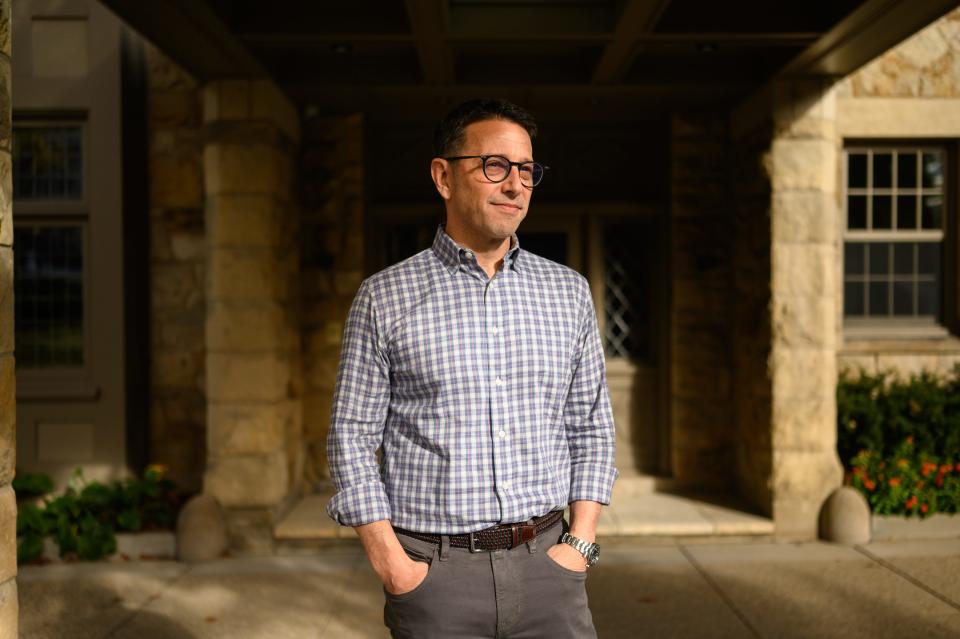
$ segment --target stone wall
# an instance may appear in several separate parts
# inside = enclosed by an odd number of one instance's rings
[[[735,435],[733,401],[733,357],[731,336],[733,327],[732,265],[733,219],[729,184],[727,130],[725,118],[717,114],[683,113],[672,117],[671,166],[671,271],[670,350],[671,390],[670,395],[672,474],[678,484],[719,490],[731,488],[733,480]]]
[[[886,52],[838,83],[837,92],[839,97],[880,98],[899,97],[932,98],[960,97],[960,8],[954,10]]]
[[[926,139],[940,138],[956,141],[960,136],[960,7],[886,52],[838,83],[836,89],[841,136],[861,139],[878,138]],[[941,338],[913,339],[843,339],[837,353],[838,368],[872,373],[885,370],[904,376],[924,370],[944,374],[960,361],[960,341],[955,335]],[[960,210],[954,202],[951,211],[956,221]],[[842,265],[838,260],[837,272],[842,278]],[[960,273],[952,273],[953,282],[960,277]]]
[[[304,124],[302,165],[303,227],[302,240],[303,324],[305,375],[304,404],[304,433],[307,458],[304,480],[309,491],[317,488],[330,480],[326,457],[326,440],[339,361],[342,331],[349,308],[363,278],[364,269],[363,180],[363,122],[360,115],[350,117],[310,118]]]
[[[303,469],[301,321],[299,263],[299,208],[295,199],[294,167],[300,133],[299,112],[271,81],[263,79],[213,81],[203,88],[204,137],[203,162],[207,238],[206,315],[207,462],[203,489],[217,499],[226,512],[231,549],[238,554],[273,554],[273,526],[298,496]]]
[[[17,505],[11,483],[15,473],[16,453],[16,399],[15,395],[13,267],[13,220],[11,154],[12,124],[11,101],[11,4],[9,0],[0,0],[0,639],[12,639],[18,636],[18,614],[16,532]]]
[[[149,93],[148,97],[151,263],[151,388],[150,461],[168,466],[168,477],[184,489],[195,492],[200,490],[206,454],[205,335],[205,233],[202,153],[203,143],[201,94],[197,82],[152,45],[148,45]]]

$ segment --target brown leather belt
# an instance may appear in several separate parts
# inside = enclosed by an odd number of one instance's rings
[[[475,532],[464,534],[449,535],[451,547],[469,548],[473,552],[488,550],[510,549],[534,539],[538,535],[552,526],[562,518],[564,510],[555,510],[541,517],[534,518],[529,522],[522,522],[507,524],[502,524]],[[425,541],[439,544],[442,536],[406,530],[398,527],[393,527],[396,532]]]

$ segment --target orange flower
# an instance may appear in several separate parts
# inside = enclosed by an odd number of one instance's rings
[[[920,508],[920,509],[922,513],[926,513],[928,510],[928,505],[926,504],[922,504]]]
[[[871,480],[867,479],[865,479],[863,483],[866,488],[872,492],[875,488],[875,482]]]
[[[955,470],[958,472],[960,472],[960,463],[957,463],[955,467]]]
[[[914,440],[913,436],[911,435],[909,436],[907,436],[905,441],[908,443],[912,444]]]
[[[942,487],[944,482],[943,477],[942,475],[938,474],[935,480],[935,483],[937,487]]]
[[[924,477],[927,477],[932,471],[937,469],[937,465],[935,462],[923,461],[922,468],[921,472]]]
[[[942,474],[946,473],[951,471],[952,468],[950,464],[941,464],[939,468],[938,472]]]
[[[919,489],[919,488],[923,488],[924,484],[925,483],[921,480],[919,480],[915,483],[915,487]]]
[[[912,509],[917,504],[918,500],[916,496],[912,496],[906,501],[905,505],[907,509]]]
[[[900,484],[900,478],[893,477],[895,478],[890,478],[888,481],[889,486],[893,487],[901,485]]]

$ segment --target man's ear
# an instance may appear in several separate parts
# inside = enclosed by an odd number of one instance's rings
[[[433,158],[430,166],[431,176],[437,190],[443,199],[448,200],[451,198],[452,194],[451,190],[452,186],[452,176],[450,170],[450,164],[445,160],[441,158]]]

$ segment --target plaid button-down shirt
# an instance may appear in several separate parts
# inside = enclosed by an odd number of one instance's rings
[[[442,534],[459,534],[542,515],[578,499],[608,504],[618,472],[614,465],[614,429],[603,354],[594,307],[586,278],[572,269],[521,249],[515,233],[501,269],[489,279],[470,250],[458,245],[439,224],[432,247],[363,280],[346,319],[327,444],[328,462],[337,492],[327,505],[327,514],[341,525],[354,526],[385,519],[404,529]],[[378,463],[376,449],[382,444],[383,453]]]

